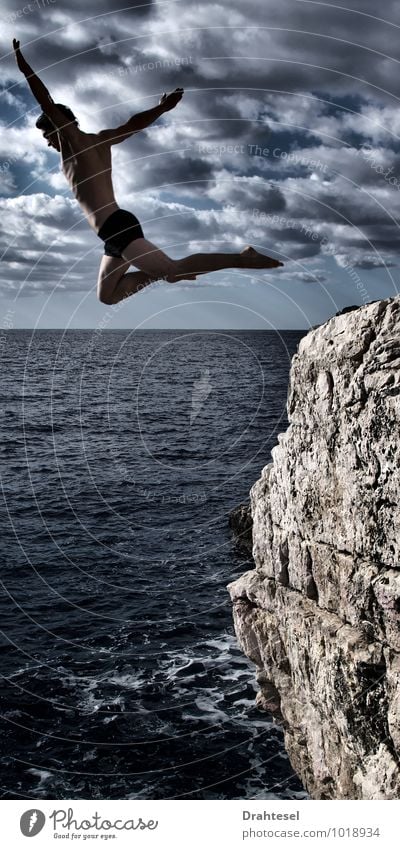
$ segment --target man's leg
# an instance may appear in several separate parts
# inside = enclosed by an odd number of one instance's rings
[[[137,267],[151,275],[156,279],[165,279],[171,283],[182,279],[192,279],[192,275],[207,273],[227,268],[238,268],[255,269],[278,268],[284,264],[258,252],[252,247],[246,247],[241,253],[201,253],[188,256],[178,260],[174,260],[146,239],[137,239],[130,243],[123,252],[124,259],[128,260]]]
[[[279,261],[260,253],[250,246],[248,246],[239,253],[204,253],[194,254],[175,261],[176,271],[178,278],[188,273],[194,273],[201,274],[229,268],[256,269],[273,269],[283,266],[283,263]]]
[[[141,238],[131,243],[126,247],[128,252],[132,246],[131,254],[136,257],[137,249],[136,243],[139,241],[147,243],[141,249],[144,256],[152,258],[146,264],[150,270],[142,270],[134,272],[126,272],[132,263],[140,267],[136,259],[117,258],[104,255],[100,265],[97,286],[98,297],[101,302],[110,305],[115,304],[134,294],[159,279],[168,279],[172,272],[174,261],[155,246]],[[185,274],[184,279],[196,280],[195,274]]]
[[[155,281],[163,279],[173,283],[184,279],[193,280],[197,275],[227,268],[276,268],[282,266],[281,262],[259,253],[249,246],[239,253],[194,254],[178,260],[172,259],[154,244],[145,239],[136,239],[128,244],[123,253],[123,258],[103,256],[98,276],[98,297],[103,303],[114,304],[136,293]],[[139,271],[126,273],[132,263]]]
[[[99,299],[102,303],[110,305],[117,303],[127,297],[139,291],[152,282],[154,278],[150,277],[146,272],[140,271],[126,273],[131,263],[122,259],[107,256],[103,256],[100,266],[97,284],[97,294]]]

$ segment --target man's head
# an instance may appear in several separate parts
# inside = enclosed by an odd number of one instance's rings
[[[42,113],[36,122],[36,127],[41,130],[43,136],[47,141],[48,145],[59,151],[60,150],[59,145],[57,131],[49,117],[44,113]],[[56,105],[59,111],[63,113],[66,117],[66,121],[65,124],[72,123],[78,127],[78,123],[76,118],[72,111],[65,105],[57,103]]]

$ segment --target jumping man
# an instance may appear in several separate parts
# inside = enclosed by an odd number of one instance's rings
[[[183,88],[178,88],[170,94],[163,94],[158,106],[135,115],[119,127],[103,130],[98,133],[85,133],[79,129],[77,119],[68,107],[54,102],[48,90],[23,57],[18,40],[14,39],[13,44],[18,67],[25,76],[33,94],[42,109],[42,113],[36,123],[50,146],[61,153],[62,170],[91,227],[104,243],[104,255],[100,265],[97,288],[99,300],[106,304],[114,304],[139,291],[157,279],[163,279],[173,283],[185,279],[196,279],[196,275],[227,268],[268,269],[280,267],[282,263],[258,252],[248,245],[241,253],[199,253],[175,260],[145,238],[140,222],[131,212],[121,209],[115,199],[112,181],[111,146],[121,142],[150,125],[166,112],[176,107],[183,95]],[[126,273],[131,264],[140,270]]]

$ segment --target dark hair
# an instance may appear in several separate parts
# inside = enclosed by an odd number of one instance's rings
[[[54,126],[50,119],[46,114],[47,113],[42,112],[36,122],[36,127],[42,131],[53,132],[54,130]],[[68,118],[72,121],[78,124],[77,120],[70,108],[60,103],[56,103],[55,106]]]

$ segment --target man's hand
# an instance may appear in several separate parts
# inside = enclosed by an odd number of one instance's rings
[[[176,88],[174,92],[168,94],[164,93],[160,99],[159,105],[162,106],[164,111],[168,111],[176,107],[178,103],[182,98],[184,92],[183,88]]]
[[[18,67],[22,73],[26,75],[32,72],[31,68],[25,60],[20,49],[20,41],[14,38],[13,41],[13,46]]]

